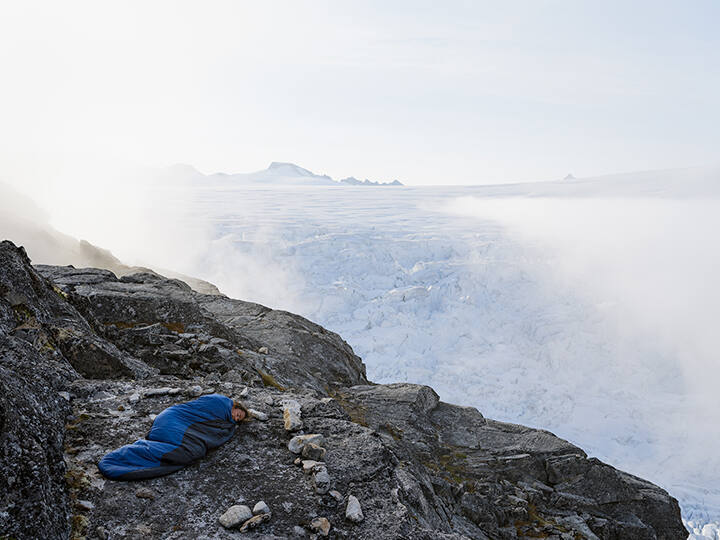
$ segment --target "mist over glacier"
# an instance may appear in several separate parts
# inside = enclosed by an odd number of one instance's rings
[[[110,249],[126,263],[162,266],[211,281],[225,294],[302,314],[340,334],[366,362],[369,378],[378,382],[408,381],[432,385],[445,401],[474,406],[489,417],[549,429],[615,466],[658,483],[679,498],[686,518],[698,533],[704,524],[720,522],[720,442],[716,426],[720,413],[717,389],[720,382],[714,324],[720,314],[720,258],[714,236],[720,228],[720,182],[716,171],[701,170],[638,174],[581,181],[493,186],[375,188],[358,187],[192,183],[137,184],[135,192],[106,190],[96,204],[72,205],[72,190],[52,196],[57,203],[48,211],[56,228]]]

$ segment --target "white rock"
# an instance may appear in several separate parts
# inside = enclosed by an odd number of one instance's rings
[[[249,388],[246,386],[240,391],[239,396],[240,397],[247,397],[249,393]]]
[[[140,399],[140,394],[138,393],[134,393],[129,396],[128,401],[131,403],[137,403]]]
[[[187,394],[192,397],[197,397],[202,395],[203,391],[202,387],[199,385],[194,385],[187,389]]]
[[[260,421],[264,422],[268,420],[269,416],[265,413],[255,409],[248,409],[252,417]]]
[[[335,490],[331,490],[330,492],[329,490],[329,495],[331,495],[337,502],[341,502],[343,501],[343,497],[341,493]]]
[[[258,353],[263,354],[268,354],[269,351],[267,347],[263,346],[258,349]]]
[[[303,425],[301,417],[301,408],[299,403],[294,400],[283,400],[281,403],[283,410],[284,426],[286,431],[296,431],[302,429]]]
[[[145,398],[159,396],[169,394],[172,389],[169,387],[161,387],[159,388],[155,388],[146,390],[143,394],[144,399]]]
[[[273,405],[274,403],[274,398],[270,395],[266,395],[261,398],[261,400],[262,402],[268,405]]]
[[[300,454],[304,446],[309,443],[313,443],[317,445],[322,445],[324,442],[324,438],[322,434],[308,434],[304,435],[299,435],[294,437],[289,441],[288,446],[288,450],[296,454]]]
[[[349,495],[348,499],[348,503],[346,509],[346,519],[356,523],[363,521],[364,517],[359,501],[354,495]]]
[[[66,392],[63,391],[58,393],[61,397],[67,401],[70,401],[70,394],[67,392]]]
[[[95,506],[92,502],[85,500],[77,500],[76,505],[79,509],[86,511],[88,511],[92,510]]]
[[[238,526],[253,517],[253,514],[249,507],[244,505],[233,505],[218,519],[221,525],[226,528],[230,528]]]
[[[254,515],[263,514],[271,514],[270,508],[268,506],[265,502],[261,500],[255,504],[252,511]]]

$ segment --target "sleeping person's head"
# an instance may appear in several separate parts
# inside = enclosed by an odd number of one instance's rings
[[[242,402],[238,400],[234,400],[232,410],[232,417],[235,422],[249,421],[252,418],[248,409]]]

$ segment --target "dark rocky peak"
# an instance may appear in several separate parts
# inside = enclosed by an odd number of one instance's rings
[[[238,536],[250,538],[330,537],[375,540],[403,538],[452,540],[538,538],[569,539],[685,539],[677,501],[659,487],[589,457],[580,448],[545,431],[486,419],[478,410],[444,403],[430,387],[404,383],[376,386],[367,380],[363,363],[339,336],[297,315],[221,296],[196,293],[183,283],[143,271],[118,279],[111,271],[32,265],[23,249],[6,242],[0,243],[0,535],[16,538],[228,538]],[[100,475],[96,464],[105,453],[145,436],[155,416],[171,405],[210,393],[219,393],[244,400],[256,420],[242,424],[233,438],[204,459],[168,476],[137,482],[111,482]]]
[[[351,176],[340,180],[340,183],[351,185],[366,186],[404,186],[399,180],[393,180],[392,182],[388,182],[370,181],[368,178],[362,181],[356,178]]]

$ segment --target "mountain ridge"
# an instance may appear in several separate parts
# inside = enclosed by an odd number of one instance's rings
[[[248,538],[307,536],[318,520],[326,520],[334,536],[370,540],[400,538],[467,540],[471,538],[511,540],[519,537],[624,539],[677,539],[687,537],[676,500],[659,487],[587,456],[582,449],[545,431],[486,419],[477,409],[443,403],[430,387],[405,383],[377,385],[367,380],[363,363],[341,337],[297,315],[222,296],[199,294],[181,281],[143,272],[118,278],[107,270],[40,265],[33,268],[24,250],[5,240],[0,243],[0,428],[0,480],[6,512],[0,514],[0,532],[19,538],[80,538],[94,533],[98,537],[158,538],[217,537],[226,534],[217,520],[234,501],[266,500],[273,516]],[[256,413],[257,420],[241,427],[239,435],[200,462],[170,476],[137,483],[108,482],[97,473],[96,461],[109,450],[143,436],[156,413],[181,400],[216,391],[243,398]],[[308,468],[309,476],[293,464],[292,428],[282,421],[289,402],[301,417],[305,432],[324,438],[324,483]]]
[[[242,184],[291,185],[319,185],[342,186],[354,185],[361,186],[404,186],[398,179],[388,182],[371,181],[367,179],[363,181],[350,177],[337,181],[328,175],[320,175],[294,163],[274,161],[265,169],[248,173],[231,173],[217,172],[209,174],[203,174],[194,167],[186,164],[176,164],[165,169],[162,176],[167,180],[171,180],[176,177],[186,181],[214,181],[224,183]]]

